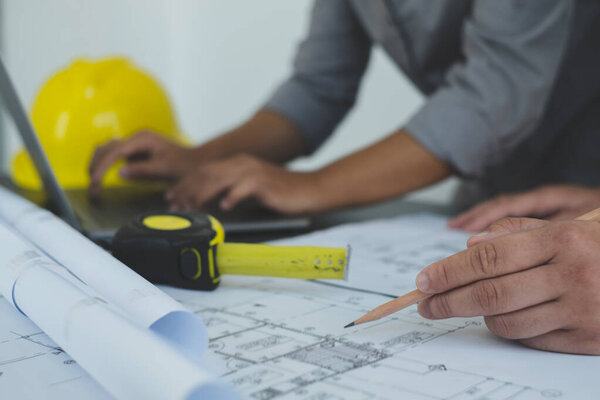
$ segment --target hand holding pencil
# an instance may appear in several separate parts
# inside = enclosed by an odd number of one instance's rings
[[[527,218],[505,218],[491,225],[487,232],[469,238],[466,250],[430,265],[417,276],[417,290],[374,309],[348,326],[375,320],[419,301],[419,312],[423,317],[431,319],[484,316],[486,324],[491,331],[502,337],[519,340],[526,345],[540,349],[573,353],[600,354],[600,243],[600,225],[596,222],[600,217],[600,208],[571,221],[551,223],[546,221]]]

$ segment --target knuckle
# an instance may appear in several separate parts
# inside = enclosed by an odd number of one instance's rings
[[[600,287],[600,274],[596,262],[583,259],[575,260],[575,262],[570,269],[572,271],[567,270],[564,278],[568,281],[570,281],[577,286],[580,290],[584,290],[585,288],[589,288],[595,296],[593,297],[599,297],[600,295],[597,294]]]
[[[472,301],[480,307],[484,314],[498,309],[501,302],[501,294],[496,284],[489,280],[485,280],[479,282],[474,285],[471,291],[471,295]]]
[[[555,186],[551,185],[549,186],[545,186],[532,193],[532,197],[536,197],[542,199],[548,199],[550,198],[559,199],[562,201],[567,200],[573,196],[575,188],[571,186],[567,185],[557,185]]]
[[[452,282],[450,271],[451,265],[445,262],[441,262],[438,268],[434,270],[435,275],[433,280],[439,282],[442,286],[442,287],[446,288],[451,286]]]
[[[263,164],[257,160],[255,158],[248,162],[249,172],[252,176],[261,176],[265,174],[265,169]]]
[[[488,231],[507,231],[509,232],[520,229],[522,219],[514,217],[504,217],[490,225]]]
[[[445,318],[453,316],[453,309],[448,296],[443,294],[434,296],[431,300],[431,304],[430,305],[433,316],[439,318]]]
[[[237,163],[242,164],[248,166],[252,164],[254,160],[254,158],[247,154],[243,153],[241,154],[239,154],[233,157],[233,160]]]
[[[586,237],[584,229],[582,229],[581,224],[572,222],[567,222],[565,223],[559,223],[555,225],[555,239],[559,245],[569,246],[571,248],[578,246],[583,242],[586,241]]]
[[[479,276],[494,276],[496,271],[499,258],[497,246],[492,242],[488,241],[475,246],[470,253],[470,264],[474,271]]]
[[[257,189],[257,188],[261,186],[261,180],[254,176],[251,176],[246,179],[244,183],[248,191],[252,191]]]
[[[187,180],[192,179],[196,181],[196,180],[203,179],[209,179],[209,176],[211,176],[211,172],[213,171],[210,165],[200,165],[200,166],[193,168],[191,172],[190,172],[181,179],[183,180]]]
[[[498,336],[508,339],[519,339],[521,335],[516,326],[513,320],[505,315],[498,315],[496,316],[485,317],[485,323],[489,330]]]
[[[454,286],[452,276],[452,265],[450,259],[443,259],[426,268],[424,271],[427,271],[427,275],[429,279],[431,288],[437,291],[441,292],[449,288]]]
[[[512,201],[511,196],[507,195],[501,195],[497,197],[495,201],[497,205],[504,205],[508,204]]]
[[[253,165],[253,172],[258,176],[265,177],[263,176],[268,176],[268,167],[264,164],[260,162],[256,161],[255,161]]]

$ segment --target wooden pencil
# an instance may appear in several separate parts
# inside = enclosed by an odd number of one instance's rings
[[[431,294],[426,294],[417,289],[383,304],[370,311],[358,319],[345,326],[346,328],[368,322],[374,321],[401,310],[407,307],[423,300],[433,295]]]
[[[347,328],[368,322],[377,320],[399,311],[434,295],[435,294],[428,294],[416,289],[397,298],[381,305],[375,308],[344,327]],[[593,221],[600,221],[600,208],[597,208],[574,219],[576,220]]]

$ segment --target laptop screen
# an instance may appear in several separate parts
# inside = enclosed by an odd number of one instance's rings
[[[21,137],[26,148],[41,179],[49,201],[57,210],[62,218],[76,229],[81,230],[80,224],[67,200],[64,192],[59,185],[32,125],[18,97],[15,89],[9,76],[2,58],[0,58],[0,95],[8,112],[15,124],[18,132]]]

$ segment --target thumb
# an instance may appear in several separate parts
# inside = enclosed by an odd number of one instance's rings
[[[477,234],[469,238],[467,242],[467,247],[471,247],[488,240],[508,234],[524,231],[541,227],[549,223],[548,221],[532,218],[505,217],[491,224],[486,231]]]

